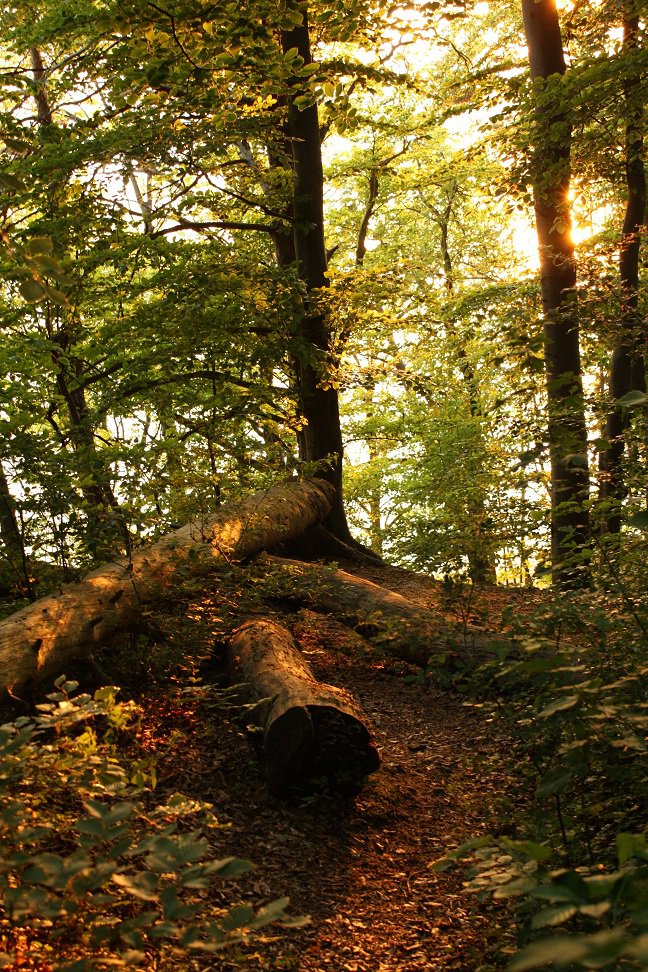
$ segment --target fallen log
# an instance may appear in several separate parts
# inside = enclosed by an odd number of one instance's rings
[[[239,504],[225,506],[209,519],[187,525],[167,535],[159,541],[136,551],[131,558],[113,562],[90,573],[80,582],[68,585],[59,592],[40,599],[0,622],[0,694],[8,692],[17,696],[33,683],[49,679],[64,671],[72,660],[86,657],[93,646],[108,644],[118,631],[141,625],[142,613],[146,605],[160,598],[176,577],[206,574],[215,563],[245,560],[278,543],[297,536],[306,528],[324,518],[330,510],[332,486],[321,480],[304,480],[285,483],[253,495]]]
[[[350,625],[376,647],[415,665],[426,667],[432,655],[453,653],[468,656],[480,651],[491,649],[496,642],[504,640],[504,636],[473,625],[454,624],[398,594],[346,571],[270,555],[264,552],[256,561],[274,572],[271,596],[329,613]]]
[[[367,776],[379,768],[380,759],[358,704],[347,691],[316,681],[291,632],[273,620],[261,619],[248,622],[235,631],[230,642],[229,662],[231,679],[242,687],[242,697],[253,705],[250,718],[263,735],[262,752],[267,784],[274,793],[282,793],[311,779],[326,778],[333,786],[354,792]]]

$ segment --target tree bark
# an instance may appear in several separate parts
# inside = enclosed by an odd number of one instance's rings
[[[205,522],[190,524],[135,552],[131,558],[113,562],[87,575],[81,582],[67,586],[59,594],[45,597],[0,622],[0,694],[8,691],[16,695],[34,683],[49,679],[62,672],[73,659],[86,657],[94,646],[109,643],[116,633],[139,623],[145,605],[159,599],[174,579],[179,568],[185,574],[204,575],[219,561],[244,560],[275,544],[298,535],[307,527],[324,518],[330,510],[332,491],[331,485],[318,479],[279,485],[250,497],[240,504],[225,506]]]
[[[289,101],[287,134],[291,144],[294,194],[292,211],[294,255],[299,276],[305,286],[302,317],[298,322],[298,336],[303,343],[303,351],[294,361],[299,403],[306,423],[298,438],[301,461],[317,466],[317,474],[334,485],[336,494],[326,525],[337,537],[346,543],[353,544],[344,509],[342,487],[343,445],[340,421],[338,391],[328,380],[332,354],[331,338],[325,313],[318,305],[318,292],[328,286],[323,204],[323,187],[324,183],[318,111],[315,101],[301,108],[295,99],[300,96],[312,99],[312,93],[302,79],[294,77]],[[302,24],[289,31],[282,31],[281,40],[283,52],[296,49],[306,65],[312,63],[307,15],[304,11]]]
[[[641,48],[641,30],[639,16],[632,0],[623,4],[623,52],[630,66],[622,87],[626,106],[625,159],[627,198],[619,257],[620,287],[620,309],[619,330],[610,365],[609,391],[612,404],[606,420],[604,436],[608,443],[601,456],[600,467],[601,476],[600,497],[605,503],[603,533],[618,535],[621,529],[621,505],[626,493],[622,464],[625,447],[625,436],[630,424],[630,412],[617,401],[631,391],[646,392],[645,358],[647,336],[645,323],[639,309],[639,262],[642,230],[646,217],[646,177],[644,161],[644,109],[641,72],[630,58]]]
[[[96,563],[116,553],[129,555],[131,551],[131,539],[126,518],[113,491],[109,466],[96,448],[96,429],[93,427],[83,386],[84,365],[73,353],[73,340],[63,326],[55,338],[51,356],[55,367],[57,389],[61,398],[65,403],[68,419],[68,434],[70,443],[79,463],[78,470],[82,483],[80,490],[85,502],[85,513],[87,522],[86,545]]]
[[[32,73],[34,80],[34,98],[36,103],[37,113],[37,120],[40,127],[48,127],[53,125],[53,119],[46,88],[47,73],[45,69],[41,54],[39,48],[31,47],[30,52],[32,69]]]
[[[571,124],[556,77],[565,73],[566,67],[555,0],[521,0],[529,56],[530,74],[537,86],[536,135],[534,150],[534,195],[536,224],[540,256],[551,473],[551,537],[553,582],[563,587],[579,587],[589,583],[589,554],[590,532],[588,505],[589,479],[587,443],[579,343],[579,326],[575,292],[576,272],[569,205]]]
[[[262,752],[267,784],[275,794],[324,776],[331,785],[352,791],[357,789],[368,775],[379,768],[380,759],[357,702],[344,690],[318,682],[301,654],[298,644],[288,630],[273,620],[263,619],[247,622],[234,633],[231,640],[229,660],[232,681],[241,685],[242,698],[255,704],[251,711],[252,722],[263,732]]]
[[[279,572],[273,594],[277,599],[305,605],[313,609],[329,613],[351,626],[377,648],[417,666],[426,667],[433,655],[453,653],[464,656],[491,646],[502,637],[473,625],[451,624],[399,594],[345,571],[262,554],[257,561]]]
[[[8,568],[8,576],[4,576],[4,563],[0,562],[0,597],[22,588],[31,601],[35,600],[35,595],[29,569],[29,559],[26,552],[22,533],[16,515],[15,504],[9,486],[2,462],[0,460],[0,541],[4,549],[5,561]]]

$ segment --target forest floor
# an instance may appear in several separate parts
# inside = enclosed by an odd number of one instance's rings
[[[370,720],[383,764],[358,796],[348,800],[325,792],[283,801],[269,795],[247,733],[217,696],[210,705],[198,689],[194,697],[181,682],[138,699],[144,710],[139,744],[157,758],[158,792],[178,791],[211,803],[224,829],[216,831],[216,857],[232,854],[254,861],[256,869],[226,890],[258,906],[283,895],[290,896],[290,916],[310,915],[310,925],[289,931],[272,926],[263,944],[222,957],[190,960],[185,967],[197,970],[302,970],[306,972],[415,972],[422,970],[503,970],[513,942],[505,906],[479,901],[464,888],[460,870],[434,871],[429,865],[463,842],[501,827],[503,796],[513,794],[510,743],[483,712],[470,706],[459,692],[440,688],[408,665],[369,651],[367,642],[332,619],[303,609],[289,619],[318,678],[353,691]],[[357,568],[353,571],[429,607],[466,622],[497,624],[505,607],[527,606],[541,594],[489,587],[477,595],[469,588],[449,590],[432,579],[390,567]],[[211,596],[203,589],[186,607],[180,639],[187,639],[195,623],[202,639],[218,641],[223,615],[222,591]]]

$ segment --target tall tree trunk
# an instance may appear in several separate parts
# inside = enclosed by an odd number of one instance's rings
[[[96,448],[95,431],[92,425],[83,384],[83,366],[66,347],[69,338],[64,329],[58,336],[58,346],[52,351],[52,359],[57,369],[56,377],[57,389],[65,403],[69,423],[68,436],[79,464],[78,471],[82,480],[81,491],[84,500],[87,523],[86,545],[96,561],[117,553],[131,554],[131,540],[125,516],[113,491],[109,469]],[[63,354],[59,348],[63,344]]]
[[[600,497],[606,503],[604,531],[615,536],[621,529],[621,504],[626,492],[622,464],[625,447],[625,437],[630,421],[629,410],[617,402],[629,391],[646,391],[645,356],[647,334],[645,324],[639,311],[638,300],[641,233],[646,217],[646,176],[643,158],[644,144],[643,130],[644,110],[641,88],[641,72],[631,58],[641,46],[639,15],[635,3],[631,1],[623,4],[623,53],[630,64],[622,87],[626,104],[625,157],[627,198],[619,258],[620,282],[620,314],[618,334],[611,361],[609,381],[609,392],[612,404],[606,420],[605,437],[608,443],[600,461],[601,478]]]
[[[379,192],[379,180],[377,168],[372,168],[369,175],[368,196],[358,234],[355,261],[357,267],[363,267],[367,249],[367,238],[370,222],[373,215],[378,198]]]
[[[561,90],[552,76],[564,74],[566,69],[560,27],[555,0],[521,0],[531,76],[537,84],[536,135],[534,150],[534,187],[535,215],[540,257],[551,474],[551,537],[553,582],[564,587],[584,586],[589,580],[588,560],[590,536],[588,503],[589,475],[579,342],[578,314],[575,295],[576,274],[569,202],[571,125]]]
[[[7,587],[23,587],[29,599],[33,601],[36,597],[30,575],[28,557],[26,552],[22,533],[16,515],[15,505],[3,465],[0,460],[0,541],[11,572],[15,577],[7,578]]]
[[[379,167],[375,166],[369,173],[368,194],[358,233],[355,258],[356,268],[362,269],[367,251],[366,243],[370,224],[378,199],[380,186],[379,179]],[[382,503],[382,483],[378,480],[370,489],[365,510],[369,518],[369,537],[370,547],[379,557],[383,556]],[[368,418],[375,410],[375,401],[376,381],[372,375],[368,378],[366,387]],[[375,440],[369,439],[367,443],[370,465],[374,465],[382,456]]]
[[[30,53],[32,68],[32,73],[35,84],[34,96],[36,104],[38,124],[42,127],[50,127],[53,123],[53,118],[49,102],[45,85],[46,81],[46,72],[40,50],[34,47],[30,49]]]
[[[346,519],[342,494],[343,445],[340,422],[338,392],[327,380],[327,372],[331,364],[331,338],[325,314],[318,305],[318,292],[328,286],[323,207],[323,170],[317,104],[313,101],[304,107],[297,106],[296,99],[300,96],[312,99],[312,95],[301,79],[295,78],[292,85],[292,95],[289,100],[287,133],[291,143],[294,182],[293,233],[294,254],[299,276],[305,286],[303,313],[298,328],[298,337],[303,341],[304,351],[295,362],[299,403],[306,423],[299,438],[300,457],[303,462],[317,465],[317,473],[336,487],[336,498],[326,525],[338,538],[348,543],[353,543]],[[289,31],[282,31],[281,40],[283,52],[296,49],[305,64],[312,63],[307,15],[304,11],[302,23]]]

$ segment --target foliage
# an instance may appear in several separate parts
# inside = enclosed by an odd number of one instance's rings
[[[477,671],[472,685],[485,699],[475,705],[500,714],[507,729],[517,738],[518,798],[504,810],[503,837],[475,840],[447,856],[435,866],[446,867],[465,856],[473,858],[467,887],[479,894],[492,894],[499,899],[512,899],[517,909],[519,943],[524,946],[509,968],[520,971],[552,964],[574,968],[646,968],[648,925],[648,850],[644,810],[648,797],[646,683],[648,675],[648,615],[634,591],[643,589],[646,576],[626,577],[620,590],[617,571],[607,590],[553,602],[537,614],[532,624],[509,618],[520,639],[517,650]]]
[[[93,697],[75,694],[77,684],[61,678],[36,717],[22,717],[0,728],[0,829],[3,847],[0,880],[3,901],[0,937],[9,951],[0,954],[0,965],[12,965],[16,943],[23,940],[60,969],[79,971],[109,967],[150,967],[151,957],[169,947],[186,953],[218,951],[232,944],[247,941],[258,930],[282,917],[289,901],[279,898],[257,911],[250,904],[216,905],[204,895],[215,883],[240,875],[251,869],[250,863],[230,857],[214,859],[210,847],[220,827],[209,806],[176,793],[163,803],[154,801],[155,771],[141,764],[128,767],[115,757],[114,742],[138,716],[132,703],[117,703],[115,688],[100,688]]]
[[[0,442],[25,552],[33,561],[54,560],[67,572],[120,553],[199,509],[294,470],[299,432],[295,362],[316,362],[326,386],[340,389],[348,451],[347,499],[355,528],[379,550],[423,569],[526,579],[546,557],[547,455],[538,292],[519,244],[521,225],[529,216],[534,99],[520,54],[521,27],[517,5],[426,4],[417,14],[382,4],[320,2],[309,9],[315,64],[307,65],[277,43],[278,31],[296,25],[302,10],[293,2],[207,9],[188,0],[169,12],[138,0],[116,4],[21,0],[2,12],[0,133],[5,142],[0,361]],[[626,53],[608,25],[619,15],[605,3],[586,13],[581,6],[563,15],[573,63],[560,89],[572,115],[577,228],[606,216],[607,226],[580,252],[585,361],[591,378],[605,368],[618,323],[617,247],[623,196],[624,79],[644,70],[645,50]],[[284,125],[292,80],[299,77],[307,104],[317,100],[324,139],[331,287],[324,302],[333,343],[328,356],[317,355],[297,334],[302,293],[295,267],[277,266],[275,247],[290,231],[292,178]],[[643,456],[640,433],[630,432],[629,460],[637,469]],[[607,409],[606,393],[590,401],[597,422]]]
[[[294,471],[301,425],[296,364],[313,365],[324,387],[339,390],[347,451],[346,498],[355,531],[388,557],[423,570],[526,583],[542,573],[550,539],[547,518],[550,492],[540,291],[524,230],[530,216],[534,170],[539,114],[557,97],[561,118],[547,135],[549,146],[570,131],[579,281],[577,286],[592,457],[604,455],[608,362],[624,307],[617,267],[626,188],[624,151],[629,119],[642,119],[647,45],[625,48],[617,26],[633,3],[562,4],[562,28],[571,55],[567,74],[533,85],[527,77],[518,4],[429,3],[410,6],[330,0],[309,4],[313,65],[277,40],[302,21],[304,5],[292,0],[217,5],[181,0],[170,10],[142,0],[16,0],[1,11],[0,132],[5,148],[0,177],[0,470],[7,487],[0,511],[1,574],[18,573],[21,592],[34,597],[46,563],[54,584],[249,489]],[[616,546],[603,538],[593,555],[601,592],[557,603],[531,634],[520,631],[522,653],[475,674],[516,728],[537,793],[539,810],[484,856],[476,882],[517,881],[528,926],[545,922],[596,938],[561,938],[564,961],[588,965],[640,961],[628,936],[643,935],[644,855],[639,802],[645,795],[645,619],[643,614],[646,438],[645,394],[619,404],[628,411],[624,476],[626,528]],[[110,947],[146,950],[162,929],[176,946],[188,928],[213,865],[200,863],[205,845],[185,834],[179,807],[150,808],[150,794],[118,767],[98,726],[121,710],[111,698],[69,700],[62,684],[51,709],[4,732],[7,779],[21,791],[2,819],[13,848],[3,878],[16,918],[63,925]],[[285,116],[298,79],[297,110],[318,104],[325,153],[330,286],[316,300],[326,315],[331,347],[316,349],[298,334],[304,295],[297,268],[277,258],[292,230],[293,176]],[[216,915],[195,940],[217,947],[263,918],[235,911],[243,926],[227,928]],[[148,865],[167,840],[197,859],[165,857],[169,880]],[[535,944],[518,969],[548,954]],[[63,732],[66,707],[83,729]],[[638,318],[645,318],[645,294],[639,294]],[[35,828],[29,814],[51,815]]]

